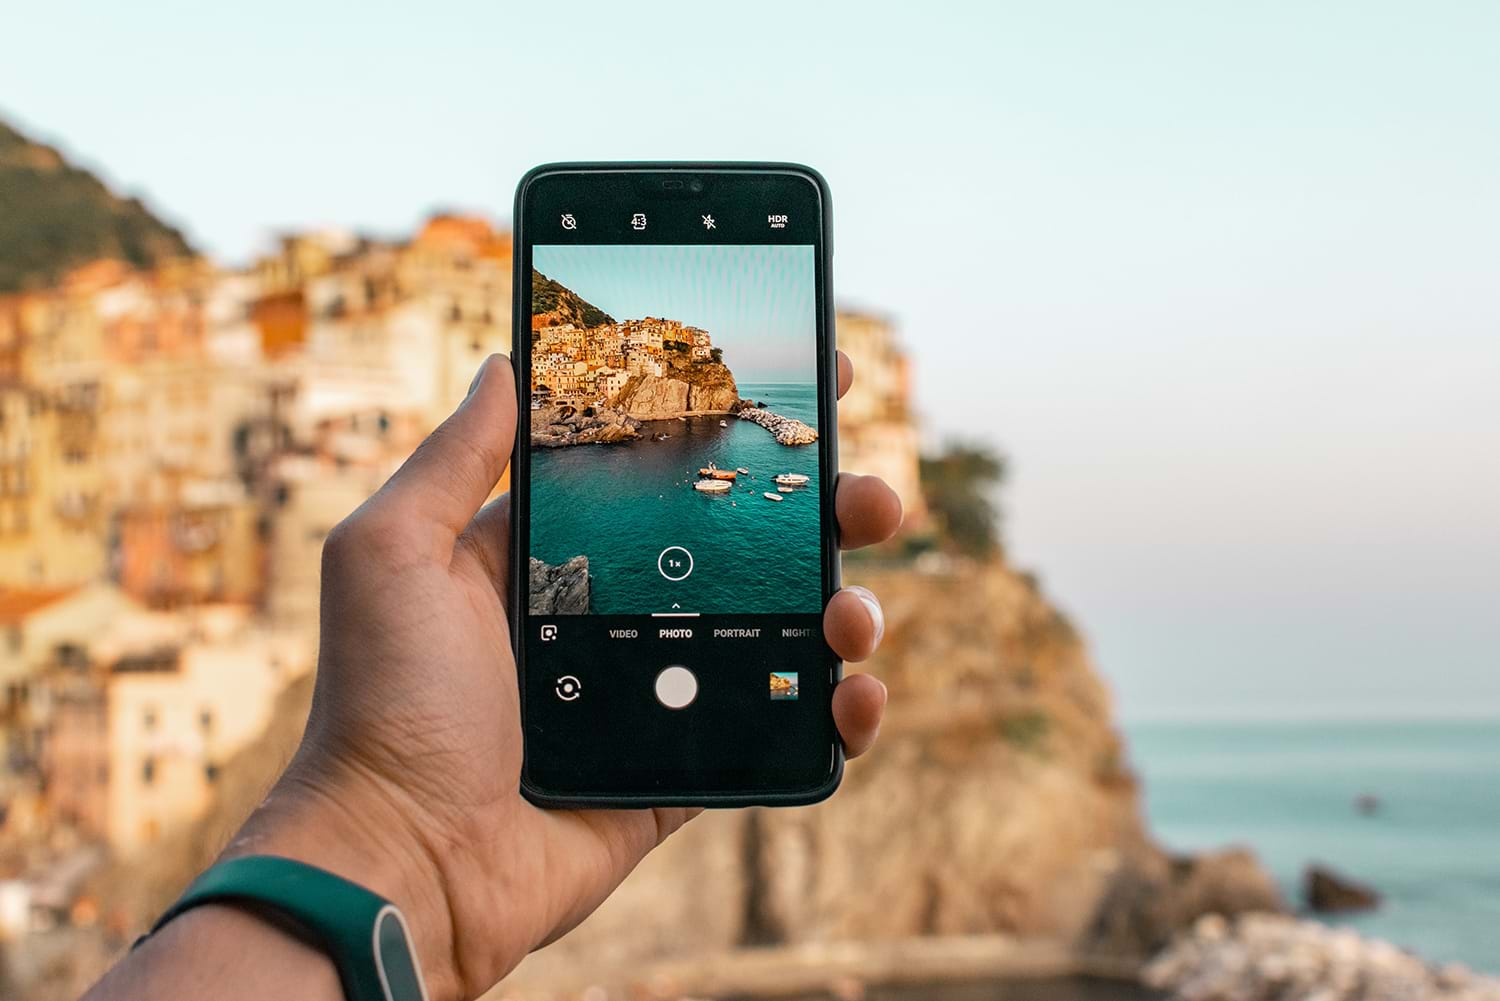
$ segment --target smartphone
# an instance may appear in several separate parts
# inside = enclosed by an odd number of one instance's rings
[[[832,252],[829,187],[806,166],[776,163],[571,163],[537,166],[519,182],[515,202],[514,350],[520,408],[512,475],[514,573],[510,601],[524,735],[523,794],[543,806],[796,805],[825,799],[840,782],[844,758],[830,707],[842,667],[822,637],[822,610],[840,582],[833,499],[836,476],[836,363],[829,278]]]

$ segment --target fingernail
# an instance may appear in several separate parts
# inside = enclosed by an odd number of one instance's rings
[[[490,358],[487,356],[474,376],[466,393],[466,399],[473,394],[480,384],[488,367]]]
[[[882,608],[876,596],[869,589],[856,585],[847,588],[864,604],[871,619],[875,634],[871,649],[877,649],[884,635],[885,622]]]

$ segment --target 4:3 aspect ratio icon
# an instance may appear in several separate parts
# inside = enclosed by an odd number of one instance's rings
[[[647,225],[647,216],[643,213],[634,213],[631,220],[631,225],[634,230],[639,231],[645,230]]]

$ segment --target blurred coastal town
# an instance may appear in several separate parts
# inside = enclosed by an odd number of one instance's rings
[[[314,669],[320,548],[329,530],[374,490],[461,398],[484,357],[511,349],[512,248],[509,234],[478,218],[439,214],[406,241],[386,242],[329,233],[287,234],[275,252],[238,271],[192,257],[143,271],[109,258],[75,268],[55,287],[0,296],[0,733],[0,937],[20,956],[28,937],[96,927],[117,938],[139,931],[89,888],[99,867],[143,857],[213,807],[223,764],[268,728],[281,692]],[[885,475],[906,497],[917,497],[917,446],[906,361],[886,321],[848,313],[839,318],[839,343],[854,359],[860,383],[840,408],[842,467]]]

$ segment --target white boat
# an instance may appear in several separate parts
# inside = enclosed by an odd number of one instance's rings
[[[731,485],[728,481],[705,479],[694,483],[694,489],[702,492],[715,493],[720,493],[725,492],[731,489]]]
[[[719,426],[723,428],[727,428],[728,426],[727,421],[720,419]]]
[[[780,493],[790,493],[794,492],[794,488],[786,486],[778,486],[777,491]]]
[[[779,493],[764,492],[763,495],[766,499],[773,501],[780,502],[784,500],[784,497]]]
[[[736,470],[737,473],[743,475],[749,475],[749,469],[745,467],[738,467]]]
[[[777,484],[787,486],[806,486],[810,481],[810,477],[804,474],[788,473],[783,473],[774,477],[774,480]]]

